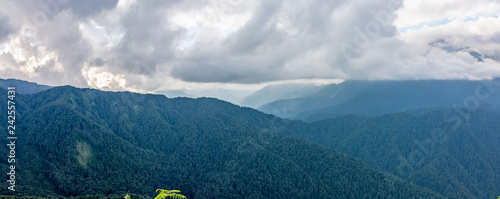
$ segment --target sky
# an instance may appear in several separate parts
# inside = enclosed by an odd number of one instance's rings
[[[107,90],[142,92],[154,92],[164,90],[209,89],[217,88],[248,90],[257,89],[269,84],[305,82],[322,84],[351,79],[386,80],[453,79],[487,79],[500,77],[500,1],[494,0],[315,0],[158,0],[91,0],[87,1],[65,0],[0,0],[0,78],[14,78],[50,85],[69,85]]]

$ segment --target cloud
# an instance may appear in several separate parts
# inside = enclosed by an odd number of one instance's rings
[[[210,36],[212,42],[208,45],[202,42],[193,44],[193,50],[183,57],[183,61],[172,69],[172,75],[188,81],[199,81],[206,82],[217,81],[245,83],[303,78],[348,78],[339,66],[345,65],[345,59],[340,51],[339,44],[343,41],[353,41],[352,35],[357,27],[364,28],[367,18],[373,18],[371,11],[385,10],[390,1],[365,2],[352,5],[345,5],[354,2],[342,1],[325,2],[321,1],[263,1],[255,7],[251,18],[236,31],[224,38],[220,35],[212,34],[199,36]],[[374,38],[395,36],[396,32],[395,27],[383,24],[379,29]]]
[[[9,25],[8,17],[6,16],[0,15],[0,42],[4,41],[8,35],[14,31],[10,24]]]
[[[65,0],[61,0],[56,2],[68,2],[62,5],[66,5],[66,7],[71,9],[74,14],[85,18],[86,17],[98,14],[100,14],[104,11],[110,10],[114,8],[117,4],[119,0],[88,0],[84,1]]]
[[[281,1],[208,0],[200,2],[178,0],[162,1],[111,0],[103,1],[31,0],[10,2],[0,0],[3,6],[0,11],[0,76],[6,77],[16,73],[33,81],[50,84],[68,84],[109,89],[143,91],[173,88],[179,88],[251,84],[258,85],[267,82],[318,79],[471,79],[498,77],[500,37],[499,2],[484,0],[475,2],[463,1],[359,0],[295,0]]]
[[[4,49],[4,53],[11,54],[15,61],[15,64],[11,61],[7,63],[12,70],[18,69],[17,73],[20,73],[30,78],[30,80],[40,80],[41,83],[56,85],[61,84],[70,84],[78,86],[87,86],[84,78],[81,73],[81,68],[93,53],[88,42],[83,37],[79,24],[86,21],[92,16],[112,7],[116,1],[86,1],[83,7],[77,1],[49,0],[42,1],[26,1],[2,2],[2,4],[7,6],[0,10],[2,14],[7,14],[12,21],[11,24],[17,24],[10,30],[15,30],[15,32],[11,32],[8,38],[3,43]],[[2,71],[3,76],[10,76],[11,71]]]
[[[108,65],[117,66],[122,70],[133,73],[146,74],[154,73],[159,65],[166,63],[170,60],[175,58],[175,51],[172,45],[176,40],[185,30],[179,29],[175,29],[170,26],[169,17],[165,14],[178,2],[172,1],[161,1],[161,3],[154,1],[138,1],[136,4],[129,8],[129,12],[121,19],[121,23],[124,27],[124,35],[120,42],[110,50],[109,54]]]
[[[455,20],[468,20],[476,18],[480,16],[498,16],[500,13],[500,2],[489,0],[479,0],[475,1],[459,0],[439,0],[441,1],[427,0],[413,1],[405,0],[402,8],[398,12],[399,18],[395,21],[395,25],[399,27],[410,27],[415,26],[419,27],[426,24],[441,24]],[[435,23],[440,22],[442,23]]]

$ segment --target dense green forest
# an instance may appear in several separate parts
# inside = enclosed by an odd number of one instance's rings
[[[429,189],[406,182],[392,175],[378,171],[352,156],[339,153],[330,148],[289,136],[281,124],[287,121],[247,108],[243,108],[219,100],[206,98],[196,99],[181,98],[169,99],[160,95],[144,95],[126,92],[106,92],[89,89],[80,89],[64,86],[32,94],[16,95],[17,120],[17,157],[16,168],[17,190],[14,194],[20,196],[95,196],[118,195],[130,193],[152,197],[156,188],[181,190],[188,198],[443,198],[440,194]],[[7,91],[1,89],[0,104],[7,104]],[[7,172],[7,161],[4,157],[0,162],[3,172]],[[7,106],[0,106],[0,115],[6,119]],[[7,135],[5,120],[0,128],[3,135]],[[1,154],[9,154],[8,147],[0,147]],[[3,188],[1,194],[13,194]],[[8,187],[4,181],[2,187]]]
[[[413,183],[433,190],[450,198],[497,198],[500,194],[500,112],[487,107],[479,107],[475,109],[458,108],[450,109],[422,110],[384,115],[378,117],[356,116],[343,116],[333,119],[311,123],[293,122],[285,122],[281,131],[326,146],[333,148],[340,152],[355,156],[377,169],[385,171]]]

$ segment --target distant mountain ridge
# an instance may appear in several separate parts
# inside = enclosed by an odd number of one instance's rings
[[[258,109],[257,108],[265,104],[267,104],[277,100],[290,99],[303,97],[311,95],[319,90],[326,85],[306,84],[302,84],[296,83],[294,84],[288,84],[270,85],[263,88],[258,91],[251,94],[245,97],[239,105]]]
[[[281,117],[310,121],[314,121],[331,118],[342,115],[353,114],[379,115],[416,109],[440,107],[451,107],[463,105],[468,103],[471,106],[486,104],[497,106],[500,104],[500,79],[480,81],[454,80],[376,81],[367,81],[349,80],[339,84],[334,84],[326,86],[317,92],[311,95],[302,98],[278,100],[264,105],[258,108],[258,110]]]
[[[251,90],[241,90],[219,89],[191,89],[189,90],[164,90],[156,91],[156,93],[164,95],[170,98],[181,97],[195,98],[206,97],[215,98],[236,104],[239,104],[243,99],[245,97],[249,95],[255,91]]]
[[[35,83],[22,80],[14,79],[0,79],[0,87],[6,89],[9,87],[16,87],[16,91],[19,93],[25,94],[29,94],[38,92],[46,90],[52,88],[52,86],[42,85]]]

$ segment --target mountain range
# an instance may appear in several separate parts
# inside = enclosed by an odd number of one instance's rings
[[[18,137],[16,153],[17,161],[18,191],[14,193],[3,189],[0,194],[23,196],[80,197],[95,198],[115,196],[120,199],[127,193],[136,198],[152,197],[155,189],[179,189],[189,198],[497,198],[500,192],[500,113],[494,99],[498,84],[496,80],[483,82],[457,81],[462,89],[454,90],[455,84],[445,84],[457,94],[443,92],[446,88],[428,86],[426,90],[418,89],[424,85],[439,85],[438,81],[409,82],[422,97],[418,99],[434,99],[430,102],[411,99],[416,95],[410,94],[405,98],[408,105],[402,105],[401,93],[369,98],[373,101],[358,110],[373,110],[372,114],[349,114],[312,122],[284,119],[249,108],[239,106],[213,98],[168,98],[162,95],[142,94],[126,92],[111,92],[62,86],[16,96],[17,126]],[[363,106],[350,101],[361,96],[378,96],[365,90],[357,91],[351,89],[363,87],[364,81],[347,81],[336,86],[331,85],[321,88],[327,96],[328,87],[337,93],[333,98],[345,97],[344,104]],[[383,114],[375,108],[369,109],[370,104],[382,104],[382,99],[400,107]],[[406,83],[399,90],[388,81],[374,83],[373,89],[379,91],[384,84],[388,90],[399,91],[409,87]],[[1,89],[0,104],[7,104],[7,90]],[[0,159],[1,166],[7,174],[9,164],[6,159]],[[0,106],[0,115],[7,119],[7,106]],[[8,123],[4,122],[0,127],[0,132],[5,135]],[[1,154],[9,154],[9,147],[0,147]],[[404,106],[406,111],[397,111]]]
[[[20,94],[16,96],[17,117],[16,124],[17,148],[16,155],[17,191],[13,193],[19,196],[29,195],[58,197],[83,196],[100,196],[131,193],[149,196],[158,188],[178,189],[189,198],[374,198],[443,198],[440,194],[377,170],[357,159],[326,147],[283,134],[271,129],[272,123],[281,119],[247,108],[243,108],[217,99],[205,98],[196,99],[182,98],[169,99],[161,95],[145,95],[127,92],[107,92],[63,86],[31,94]],[[7,91],[2,89],[1,104],[7,104]],[[8,172],[7,158],[0,161],[4,172]],[[1,106],[1,113],[6,119],[7,107]],[[2,154],[9,154],[8,147],[0,147]],[[0,131],[7,136],[5,122]],[[13,194],[9,190],[3,189],[1,194]],[[7,188],[7,181],[2,185]]]
[[[279,100],[291,99],[309,96],[315,93],[325,86],[325,85],[308,84],[293,83],[289,84],[285,84],[269,85],[247,96],[241,100],[241,103],[238,103],[239,105],[258,109],[257,108],[263,105]]]
[[[465,106],[474,107],[486,104],[496,107],[500,105],[500,79],[475,81],[463,80],[427,80],[385,81],[349,80],[339,84],[334,84],[328,85],[311,95],[292,99],[282,99],[260,106],[257,109],[263,112],[286,118],[308,121],[316,121],[331,118],[342,115],[351,114],[358,114],[376,116],[386,114],[419,109],[436,108],[451,108],[459,106]]]
[[[180,97],[197,98],[202,97],[206,97],[215,98],[236,104],[240,104],[243,99],[247,96],[255,92],[254,90],[241,90],[219,89],[190,89],[188,90],[165,90],[156,92],[156,93],[164,95],[171,98]]]

